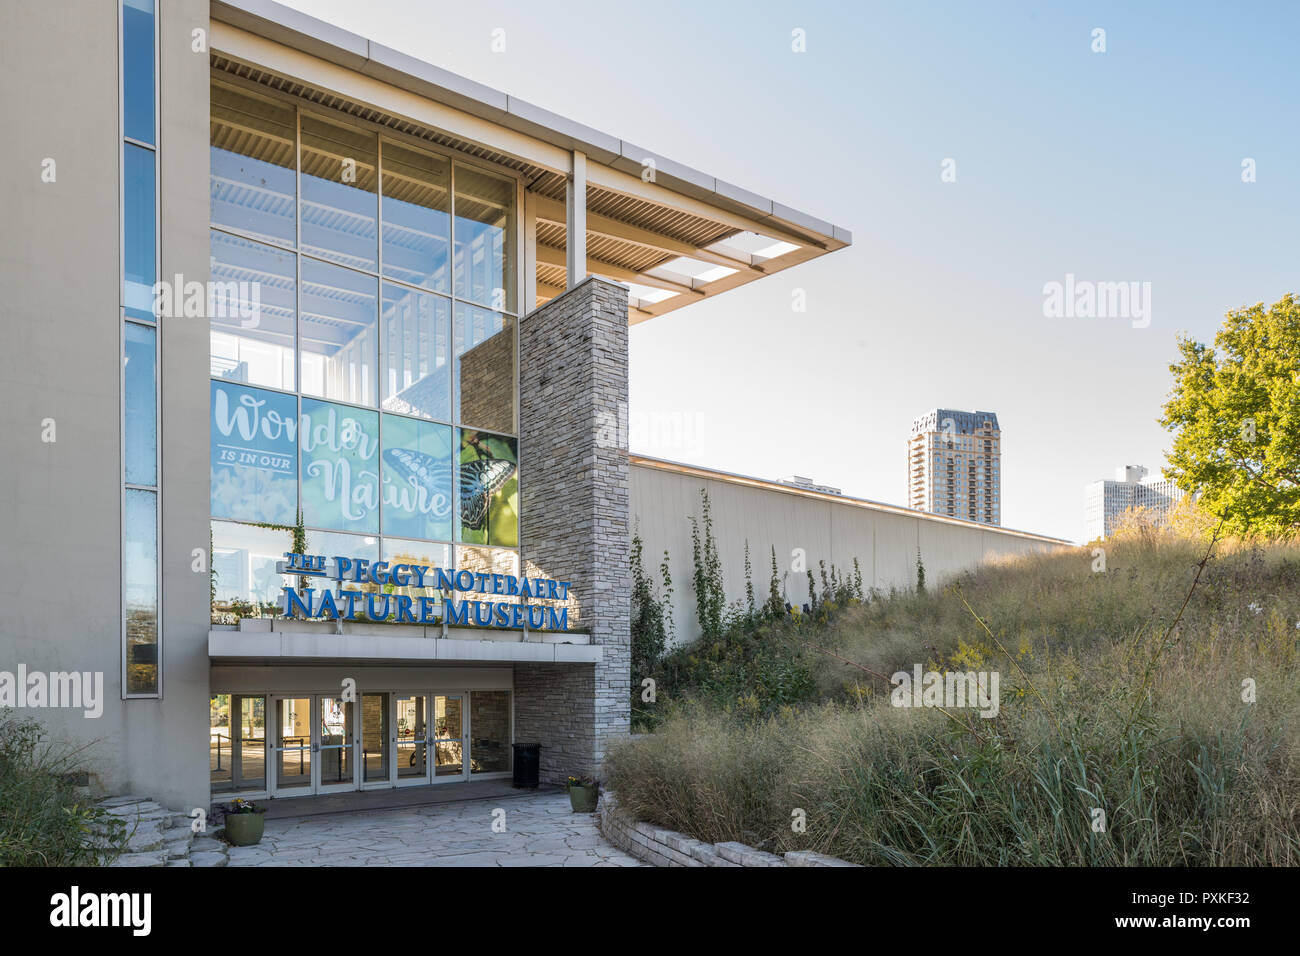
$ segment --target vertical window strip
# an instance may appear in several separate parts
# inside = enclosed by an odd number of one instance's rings
[[[154,305],[154,289],[160,269],[158,182],[158,18],[155,0],[119,0],[119,29],[121,168],[121,368],[120,372],[121,468],[121,584],[122,698],[160,698],[162,691],[160,542],[161,538],[159,409],[160,367],[160,328]]]

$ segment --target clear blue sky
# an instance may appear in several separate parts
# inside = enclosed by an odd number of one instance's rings
[[[766,477],[802,474],[865,498],[905,502],[905,441],[912,418],[935,406],[996,411],[1003,429],[1003,525],[1075,539],[1083,536],[1082,486],[1127,462],[1159,469],[1170,440],[1157,423],[1179,330],[1210,340],[1227,309],[1300,290],[1299,4],[1101,3],[572,3],[435,3],[410,0],[290,0],[295,8],[851,229],[853,247],[633,328],[631,336],[633,451]],[[1122,319],[1044,318],[1043,285],[1069,274],[1088,280],[1151,282],[1152,320],[1143,330]],[[689,432],[649,434],[649,417],[693,424]],[[956,160],[957,182],[940,182],[940,163]],[[1105,28],[1107,52],[1093,54],[1091,32]],[[1256,160],[1257,182],[1240,181],[1245,157]],[[807,52],[790,50],[794,28],[806,30]],[[805,289],[807,312],[791,311],[793,289]],[[506,52],[490,51],[496,28],[505,29]]]

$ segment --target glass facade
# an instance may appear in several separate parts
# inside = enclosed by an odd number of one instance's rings
[[[517,310],[518,182],[352,120],[220,84],[212,85],[211,222],[214,313],[211,320],[211,511],[214,533],[236,550],[239,523],[263,523],[291,551],[291,529],[301,522],[312,553],[349,555],[419,553],[445,565],[459,543],[481,546],[495,565],[518,564]],[[250,567],[229,565],[225,582],[214,551],[219,613],[229,615],[267,599]]]
[[[121,258],[120,317],[122,325],[122,619],[122,692],[124,697],[156,697],[161,695],[160,583],[158,558],[159,520],[158,378],[159,332],[154,305],[154,291],[159,269],[157,193],[157,48],[155,0],[120,0],[121,104]]]

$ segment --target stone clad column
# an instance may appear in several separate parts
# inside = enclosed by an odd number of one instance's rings
[[[588,631],[603,653],[598,665],[515,664],[515,740],[541,743],[541,778],[558,783],[569,773],[597,773],[609,742],[628,733],[630,717],[630,594],[629,467],[625,421],[628,393],[628,340],[626,287],[593,276],[524,317],[520,325],[520,425],[521,549],[525,574],[569,581],[569,627]]]

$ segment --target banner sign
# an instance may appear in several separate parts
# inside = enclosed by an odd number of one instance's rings
[[[559,631],[569,631],[568,608],[453,597],[457,592],[566,602],[570,583],[547,579],[414,564],[373,561],[362,558],[287,553],[277,568],[281,573],[332,580],[336,589],[308,587],[284,587],[281,607],[288,618],[404,623],[449,625]],[[386,588],[425,588],[443,592],[443,599],[382,591]],[[380,592],[346,588],[348,583],[378,585]]]

